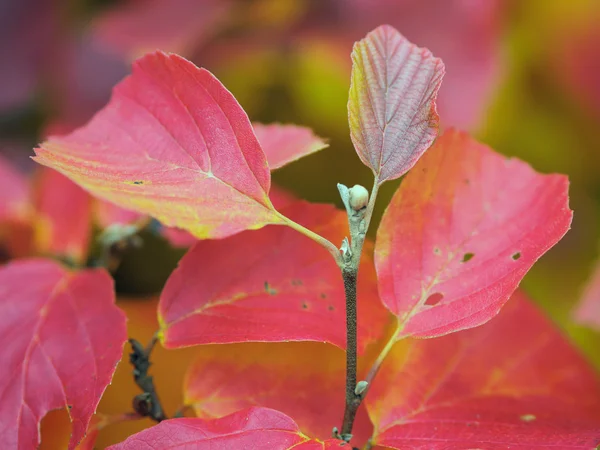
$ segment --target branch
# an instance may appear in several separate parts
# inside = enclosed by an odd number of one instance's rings
[[[346,299],[346,325],[347,329],[346,368],[346,404],[341,434],[342,439],[349,441],[352,436],[352,428],[358,407],[361,402],[361,396],[356,394],[357,378],[357,318],[356,289],[357,271],[351,268],[347,269],[343,268],[342,272],[344,283]]]
[[[346,373],[345,408],[341,433],[334,427],[334,436],[348,442],[352,439],[352,429],[357,411],[368,389],[368,381],[357,381],[357,278],[363,246],[372,215],[378,190],[378,181],[376,177],[371,197],[363,186],[356,185],[350,189],[341,184],[337,184],[340,195],[347,211],[351,241],[345,238],[341,246],[343,263],[341,267],[345,290],[347,335],[346,340]]]
[[[142,240],[139,234],[144,228],[148,227],[151,222],[150,217],[144,217],[131,224],[125,224],[115,223],[105,228],[98,237],[97,240],[100,246],[100,256],[90,264],[95,267],[103,267],[113,274],[116,271],[122,259],[126,252],[133,248],[139,248],[142,244]]]
[[[130,356],[130,362],[134,368],[133,373],[135,382],[143,392],[133,398],[133,408],[139,415],[151,418],[157,422],[167,419],[155,389],[152,376],[148,375],[148,371],[151,365],[150,359],[150,355],[158,339],[155,334],[147,347],[143,347],[141,343],[134,339],[129,339],[132,349]]]

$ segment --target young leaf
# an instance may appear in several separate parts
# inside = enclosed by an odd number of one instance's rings
[[[395,449],[416,448],[437,449],[458,448],[515,449],[556,448],[591,449],[600,443],[600,385],[594,371],[560,334],[549,321],[520,294],[516,294],[496,319],[483,327],[431,340],[413,340],[397,343],[383,364],[366,399],[367,408],[375,427],[374,443]]]
[[[11,263],[0,269],[0,357],[2,364],[0,371],[0,448],[35,449],[39,441],[39,421],[49,410],[68,407],[73,426],[69,449],[73,449],[85,434],[88,424],[105,389],[110,382],[126,338],[126,317],[114,304],[112,281],[105,271],[93,270],[71,273],[52,261],[33,259]]]
[[[416,47],[391,26],[380,26],[354,45],[352,56],[353,63],[348,108],[351,137],[357,152],[363,163],[372,169],[379,183],[399,177],[408,171],[431,144],[437,135],[439,120],[436,110],[435,101],[445,70],[441,60],[434,57],[429,50]]]
[[[63,175],[52,169],[41,168],[38,175],[34,201],[37,213],[35,224],[35,242],[37,250],[42,253],[66,257],[75,262],[83,262],[86,256],[91,236],[92,226],[92,199],[89,194]]]
[[[197,357],[188,369],[184,386],[185,404],[193,406],[197,416],[204,418],[222,417],[242,409],[257,405],[278,410],[293,418],[305,434],[319,438],[330,437],[333,426],[339,423],[343,406],[343,395],[345,387],[345,354],[339,349],[327,344],[307,342],[300,343],[236,344],[225,346],[202,346]],[[372,434],[373,428],[363,407],[358,413],[353,430],[353,446],[361,446]]]
[[[161,341],[169,348],[211,343],[304,341],[309,340],[329,342],[340,347],[345,347],[345,297],[339,269],[326,250],[309,241],[306,237],[287,227],[269,227],[258,232],[244,233],[223,240],[201,241],[188,251],[170,277],[162,293],[159,308],[159,321],[161,325]],[[371,259],[367,257],[360,271],[359,290],[359,308],[362,319],[359,324],[360,348],[379,337],[388,314],[377,300],[376,278]],[[347,216],[330,205],[315,205],[298,201],[283,210],[290,218],[329,238],[334,242],[341,242],[347,231]]]
[[[323,441],[313,440],[301,433],[294,421],[282,413],[271,409],[254,407],[219,419],[207,420],[196,418],[187,418],[166,420],[155,426],[132,436],[122,443],[109,447],[109,450],[140,450],[150,448],[192,448],[196,450],[262,449],[293,450],[331,450],[350,446],[338,440],[330,439]]]
[[[574,320],[579,323],[590,327],[600,332],[600,263],[596,263],[596,267],[594,268],[590,279],[585,287],[582,297],[574,313]]]
[[[568,231],[572,217],[568,204],[568,179],[559,175],[540,175],[523,162],[498,155],[466,134],[452,130],[445,133],[407,176],[394,196],[385,213],[377,234],[375,258],[380,294],[384,303],[399,319],[399,336],[433,337],[480,325],[495,316],[532,265]]]
[[[328,147],[328,145],[325,141],[314,134],[309,128],[292,125],[273,124],[267,125],[255,123],[253,125],[256,136],[259,141],[268,161],[269,167],[274,170],[303,157]]]
[[[110,103],[85,126],[65,137],[51,138],[36,149],[35,161],[58,170],[95,195],[125,208],[153,216],[166,225],[186,229],[199,238],[213,238],[224,237],[246,229],[256,229],[270,223],[282,223],[269,199],[270,173],[265,158],[246,114],[229,91],[209,72],[178,56],[155,52],[134,62],[133,73],[115,88]]]

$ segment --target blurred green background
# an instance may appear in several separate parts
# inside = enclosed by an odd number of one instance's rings
[[[522,284],[534,300],[569,333],[596,366],[600,368],[600,337],[596,332],[574,324],[571,316],[598,255],[600,190],[600,2],[596,0],[84,0],[2,0],[0,7],[0,153],[26,171],[33,170],[28,158],[32,148],[48,134],[70,130],[85,123],[109,98],[111,87],[126,74],[133,58],[153,49],[176,52],[213,71],[236,96],[253,121],[295,123],[308,126],[330,141],[331,147],[274,173],[274,182],[311,201],[340,203],[335,183],[372,185],[371,175],[356,156],[349,137],[346,106],[348,94],[352,43],[380,24],[388,22],[419,46],[426,46],[445,61],[448,71],[438,100],[442,126],[465,128],[497,151],[526,160],[538,171],[567,173],[571,181],[571,207],[576,211],[572,229],[561,243],[536,265]],[[118,291],[125,294],[157,293],[183,251],[171,249],[162,239],[147,235],[145,247],[128,254],[116,275]],[[376,216],[377,221],[401,180],[383,185]]]

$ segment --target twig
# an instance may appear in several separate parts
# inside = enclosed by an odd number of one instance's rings
[[[133,398],[133,408],[139,415],[151,418],[157,422],[167,419],[155,389],[152,376],[148,375],[148,371],[151,365],[150,359],[150,355],[158,339],[156,334],[145,348],[139,341],[133,339],[129,339],[132,349],[130,356],[130,362],[134,368],[133,373],[135,382],[143,392]]]
[[[97,267],[104,267],[111,273],[116,271],[121,262],[126,252],[133,248],[138,248],[142,246],[142,240],[139,234],[143,229],[148,227],[152,223],[150,217],[144,217],[131,224],[124,224],[116,223],[111,225],[104,229],[97,239],[100,246],[100,254],[98,258],[92,261],[91,265]]]
[[[364,243],[372,215],[378,190],[378,181],[376,177],[370,199],[365,188],[361,186],[355,186],[350,189],[338,183],[338,189],[348,215],[349,227],[351,241],[344,239],[341,249],[343,263],[341,267],[345,290],[346,302],[346,323],[347,327],[346,342],[346,371],[345,408],[342,426],[341,434],[337,433],[337,428],[334,428],[334,435],[349,443],[352,437],[352,429],[357,411],[368,389],[368,381],[357,381],[357,276]]]
[[[352,435],[352,428],[357,410],[361,400],[361,396],[355,393],[357,382],[357,321],[356,288],[357,271],[352,269],[342,270],[346,299],[346,325],[347,329],[346,367],[346,401],[342,429],[341,433],[342,439],[349,441]]]

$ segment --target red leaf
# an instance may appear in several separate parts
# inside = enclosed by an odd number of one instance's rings
[[[95,25],[95,33],[97,38],[120,54],[136,57],[149,49],[159,48],[173,52],[182,53],[192,51],[219,29],[225,14],[230,10],[230,2],[226,0],[155,0],[135,1],[131,0],[122,4],[105,14]]]
[[[579,304],[574,313],[574,320],[581,324],[589,326],[598,331],[600,331],[600,263],[596,263],[596,266],[586,286]]]
[[[13,167],[9,162],[0,156],[0,221],[11,220],[19,220],[26,219],[31,212],[29,202],[29,182],[26,176]]]
[[[520,293],[516,295],[498,317],[486,326],[432,340],[412,340],[396,344],[381,368],[366,398],[367,409],[376,429],[374,443],[398,449],[472,449],[592,448],[600,443],[600,385],[594,371],[549,322]]]
[[[101,200],[97,200],[94,204],[95,219],[98,225],[103,229],[113,224],[129,224],[135,222],[142,217],[142,215],[133,211],[122,208],[110,202]]]
[[[293,125],[272,124],[266,125],[255,123],[253,125],[256,136],[260,143],[266,155],[271,170],[279,168],[300,158],[328,147],[328,144],[322,139],[315,135],[310,128]]]
[[[442,136],[406,178],[394,196],[385,213],[378,231],[375,256],[379,285],[379,292],[385,305],[399,318],[399,336],[433,337],[480,325],[495,316],[514,291],[525,274],[538,258],[562,238],[571,225],[572,213],[568,206],[568,179],[560,175],[540,175],[523,162],[498,155],[463,132],[449,131]]]
[[[36,249],[40,252],[46,254],[65,256],[76,262],[83,262],[86,257],[92,230],[92,198],[82,189],[63,175],[51,169],[42,168],[37,181],[35,202],[37,212],[35,232]]]
[[[124,314],[115,306],[111,279],[105,271],[93,270],[71,273],[52,261],[39,259],[14,262],[0,269],[0,357],[2,363],[0,370],[0,448],[35,449],[39,441],[39,422],[48,411],[68,406],[73,426],[69,448],[73,449],[83,437],[91,417],[106,387],[110,382],[127,336]]]
[[[386,22],[400,30],[407,39],[426,47],[443,60],[447,73],[436,103],[443,124],[466,128],[472,128],[481,124],[490,101],[496,93],[498,82],[505,63],[501,49],[505,23],[512,5],[502,0],[468,1],[427,0],[411,1],[383,0],[336,0],[345,7],[341,10],[346,17],[340,20],[353,35]]]
[[[570,97],[579,102],[583,108],[592,114],[594,118],[600,117],[600,87],[597,81],[600,74],[600,31],[597,26],[600,19],[600,9],[596,8],[589,8],[587,17],[583,20],[577,21],[575,26],[570,26],[555,37],[556,41],[550,48],[550,55],[552,59],[550,69],[564,85]]]
[[[310,439],[299,432],[298,428],[292,419],[277,411],[265,408],[251,408],[219,419],[211,420],[206,420],[195,418],[187,418],[166,420],[155,426],[132,436],[122,443],[109,447],[112,450],[132,450],[152,448],[176,448],[201,450],[260,449],[285,450],[293,448],[295,450],[327,450],[350,446],[338,440],[330,439],[322,442]]]
[[[155,52],[140,59],[134,64],[133,74],[116,86],[110,103],[94,117],[90,123],[67,136],[51,138],[36,149],[36,161],[60,171],[92,193],[119,206],[155,217],[166,225],[187,229],[199,238],[224,237],[249,228],[260,228],[266,224],[282,222],[269,200],[270,175],[266,160],[246,114],[228,90],[209,72],[178,56]]]
[[[286,227],[269,227],[259,231],[243,233],[224,240],[202,241],[197,243],[183,258],[169,279],[161,295],[159,314],[163,344],[169,348],[211,343],[304,341],[309,340],[329,342],[340,347],[345,347],[345,301],[343,284],[337,266],[327,251],[304,236]],[[380,336],[388,314],[377,300],[377,288],[371,259],[367,256],[360,271],[359,292],[359,308],[362,319],[359,324],[360,349]],[[339,243],[347,232],[347,219],[345,213],[327,205],[316,205],[300,202],[284,209],[290,218]]]
[[[344,405],[345,379],[345,353],[328,344],[303,342],[299,343],[239,344],[223,346],[204,346],[200,348],[198,356],[189,367],[184,386],[185,404],[193,406],[198,417],[207,418],[221,417],[242,409],[257,405],[275,409],[293,417],[303,433],[319,438],[331,437],[332,427],[341,425]],[[353,430],[352,444],[359,447],[371,437],[373,429],[365,410],[360,408]]]
[[[436,110],[435,101],[444,73],[443,63],[426,49],[419,48],[409,42],[396,30],[389,26],[381,26],[370,33],[362,40],[355,44],[352,54],[353,65],[348,106],[351,137],[360,158],[375,174],[379,183],[399,177],[408,171],[431,144],[437,135],[439,120]]]

